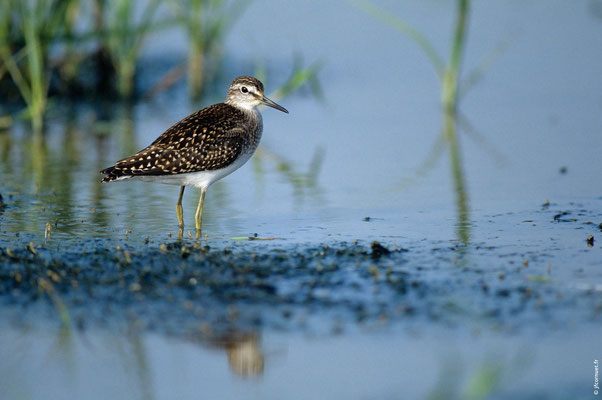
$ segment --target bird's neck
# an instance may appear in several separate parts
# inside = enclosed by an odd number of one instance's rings
[[[255,105],[244,103],[246,102],[240,102],[234,101],[237,99],[233,98],[227,97],[224,103],[236,108],[237,109],[247,112],[251,111],[255,109]]]
[[[262,123],[262,117],[258,109],[254,106],[242,106],[238,104],[234,104],[225,102],[228,104],[232,106],[243,113],[244,115],[254,123],[261,125]]]
[[[250,136],[253,149],[255,149],[258,145],[262,135],[263,126],[263,122],[262,117],[259,111],[255,108],[254,108],[244,112],[248,119],[249,118],[251,129],[249,129]]]

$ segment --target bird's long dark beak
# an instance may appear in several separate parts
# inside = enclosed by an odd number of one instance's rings
[[[260,100],[262,104],[276,109],[285,113],[288,113],[288,111],[283,107],[279,105],[273,101],[268,98],[264,96]]]

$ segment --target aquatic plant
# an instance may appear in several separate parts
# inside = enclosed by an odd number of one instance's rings
[[[442,90],[442,102],[444,114],[443,134],[448,143],[457,205],[458,221],[457,229],[459,238],[465,245],[469,240],[469,214],[468,195],[460,150],[456,130],[458,95],[458,84],[460,76],[460,64],[464,52],[469,6],[469,0],[457,0],[457,15],[449,62],[443,73]]]
[[[159,0],[150,0],[145,6],[139,21],[136,20],[133,0],[115,0],[107,3],[97,0],[98,14],[106,14],[104,32],[101,37],[103,46],[107,51],[114,66],[117,77],[117,91],[121,97],[128,98],[133,95],[136,69],[144,41],[153,26],[153,19],[160,4]]]
[[[181,26],[188,36],[187,79],[189,91],[191,98],[196,99],[200,97],[204,82],[208,75],[206,68],[210,57],[216,60],[220,58],[220,46],[227,32],[239,18],[250,2],[242,0],[229,1],[221,0],[172,0],[170,4],[177,20],[181,22]]]
[[[319,60],[314,62],[308,66],[304,66],[304,61],[300,55],[295,55],[293,58],[293,65],[291,71],[287,80],[273,92],[270,94],[270,98],[273,98],[279,100],[288,96],[305,86],[309,88],[314,96],[319,99],[323,99],[323,94],[321,85],[318,79],[318,74],[323,66],[323,62]],[[265,71],[257,71],[255,76],[262,76],[267,79]]]
[[[427,400],[454,399],[461,400],[483,400],[491,397],[495,394],[506,375],[510,375],[508,371],[516,361],[505,362],[493,362],[487,359],[483,361],[469,374],[468,379],[463,379],[462,374],[462,366],[457,364],[457,362],[445,361],[439,375],[438,380],[430,392],[425,398]]]
[[[15,99],[22,99],[26,106],[22,116],[30,120],[34,131],[41,133],[50,95],[83,96],[101,93],[103,97],[116,96],[127,99],[136,98],[136,74],[144,48],[144,44],[151,34],[168,29],[181,29],[188,35],[188,53],[184,65],[177,65],[146,94],[148,98],[172,85],[187,72],[190,96],[198,100],[204,84],[221,58],[223,38],[249,4],[243,0],[172,0],[168,2],[149,0],[139,6],[132,0],[124,0],[84,2],[80,0],[33,0],[29,1],[5,0],[0,3],[0,84],[5,91],[4,102],[8,104]],[[320,66],[314,65],[306,69],[300,64],[295,66],[291,80],[280,90],[279,97],[294,91],[308,81],[313,88],[319,88],[315,76]],[[0,117],[0,128],[12,124],[11,117]],[[160,12],[163,7],[173,10],[172,14]]]
[[[0,3],[0,82],[4,79],[5,75],[9,77],[26,106],[24,116],[31,120],[34,132],[40,133],[43,127],[43,119],[47,108],[49,88],[52,74],[52,67],[53,61],[49,58],[59,39],[73,36],[76,19],[79,14],[79,0],[18,1],[14,0],[7,0]],[[66,55],[61,64],[66,77],[74,78],[76,72],[76,63],[75,50],[69,45]]]
[[[441,136],[448,148],[455,193],[458,219],[457,228],[458,237],[461,242],[466,244],[469,240],[469,214],[468,195],[457,132],[459,94],[461,61],[463,57],[466,40],[466,34],[470,9],[470,0],[456,0],[456,15],[454,32],[452,37],[449,57],[446,63],[439,55],[429,40],[418,30],[408,23],[375,5],[367,0],[350,0],[355,6],[397,30],[408,37],[417,44],[429,60],[441,82],[441,91],[440,98],[443,114],[443,120]],[[425,165],[432,165],[435,159],[440,154],[441,146],[440,142],[436,142],[433,154],[427,158]],[[473,85],[479,78],[479,73],[474,73],[471,81]]]
[[[317,182],[317,178],[322,168],[325,151],[321,148],[316,148],[309,164],[307,172],[298,171],[291,162],[281,155],[261,145],[253,158],[254,170],[256,178],[259,182],[263,181],[264,172],[264,162],[272,163],[276,168],[276,172],[292,185],[295,199],[299,202],[306,196],[315,196],[321,193]],[[313,96],[319,99],[323,98],[322,89],[318,75],[324,63],[319,60],[305,67],[304,61],[298,54],[293,57],[293,65],[288,79],[275,90],[269,94],[269,98],[279,101],[304,88],[308,88]],[[263,64],[257,64],[254,75],[264,82],[268,81],[269,77]]]
[[[44,112],[46,108],[49,77],[49,72],[46,64],[48,57],[48,37],[59,28],[61,12],[64,12],[67,1],[56,0],[51,2],[50,7],[56,7],[57,11],[52,13],[47,10],[48,5],[41,2],[34,2],[7,0],[0,3],[0,59],[2,63],[2,72],[6,71],[13,81],[26,105],[26,115],[31,119],[34,131],[38,133],[42,130]]]
[[[53,285],[51,280],[43,278],[38,278],[38,288],[40,292],[48,295],[59,315],[60,320],[63,327],[71,327],[71,317],[68,309],[61,298],[58,294]],[[49,270],[49,276],[58,280],[61,278],[53,271]],[[29,244],[32,248],[31,252],[35,251],[33,248],[33,242]]]
[[[257,151],[253,159],[254,171],[258,183],[262,183],[265,172],[264,167],[264,163],[272,163],[275,167],[275,171],[286,181],[292,186],[295,202],[299,204],[306,198],[318,198],[323,193],[318,184],[318,176],[322,168],[325,154],[324,149],[317,147],[314,151],[306,170],[300,170],[291,162],[279,154],[266,148],[265,146],[261,146]]]

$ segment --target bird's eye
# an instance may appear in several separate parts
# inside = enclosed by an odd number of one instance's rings
[[[242,88],[240,89],[242,93],[247,93],[248,91],[247,87],[243,86],[244,87],[240,87]]]

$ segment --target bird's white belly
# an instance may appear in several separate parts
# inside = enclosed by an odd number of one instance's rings
[[[199,188],[207,188],[213,183],[232,173],[246,163],[254,153],[254,149],[240,156],[231,164],[224,168],[216,170],[209,170],[185,173],[166,175],[150,175],[132,176],[132,178],[143,181],[183,186],[193,186]]]

